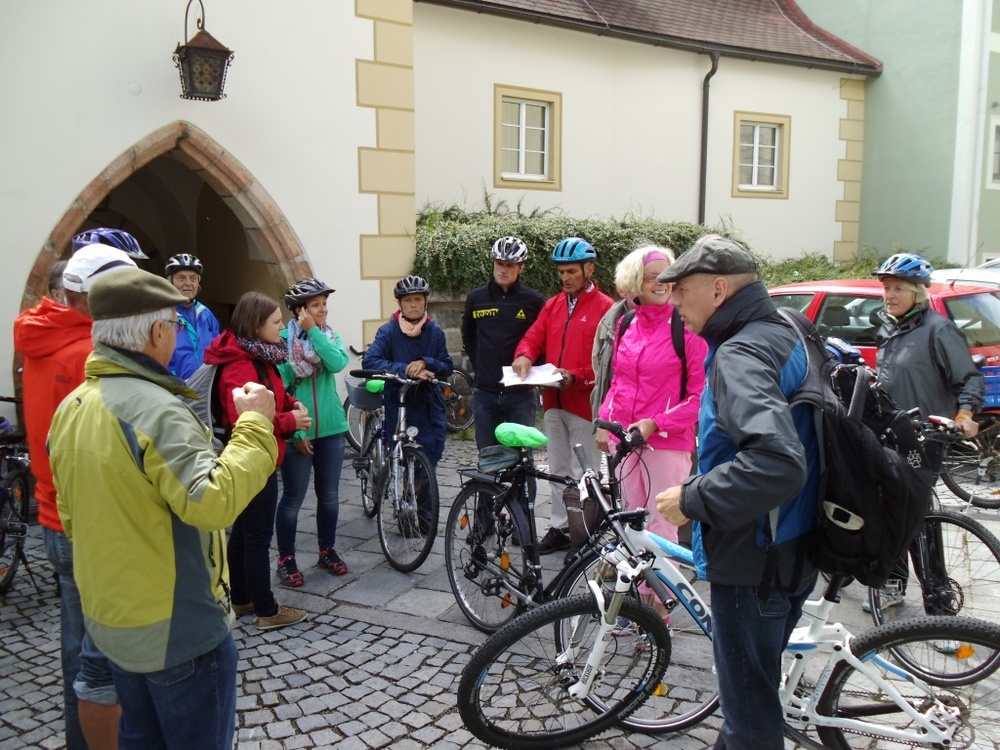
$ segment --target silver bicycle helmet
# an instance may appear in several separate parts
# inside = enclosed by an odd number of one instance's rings
[[[517,263],[524,263],[528,255],[528,249],[526,245],[520,238],[513,236],[507,236],[499,239],[493,244],[491,251],[491,259],[496,260],[507,261]]]
[[[293,312],[296,307],[304,306],[311,298],[322,295],[327,296],[335,291],[317,278],[309,277],[295,282],[288,288],[283,297],[286,307]]]
[[[414,275],[407,275],[396,283],[394,290],[394,295],[397,300],[407,295],[416,294],[429,295],[430,289],[430,285],[424,278]]]

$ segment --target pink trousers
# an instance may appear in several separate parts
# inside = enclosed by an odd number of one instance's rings
[[[655,496],[664,490],[681,484],[691,471],[691,455],[690,451],[670,450],[653,450],[647,447],[638,452],[628,455],[617,470],[623,504],[626,509],[646,508],[650,513],[646,527],[649,531],[673,542],[679,541],[677,527],[669,523],[656,508]],[[640,594],[652,593],[644,582],[640,587]]]

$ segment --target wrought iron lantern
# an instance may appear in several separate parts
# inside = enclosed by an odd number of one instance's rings
[[[174,52],[173,59],[180,74],[182,89],[181,98],[202,101],[217,101],[226,96],[223,92],[227,69],[235,54],[207,32],[205,28],[205,13],[202,1],[197,0],[201,10],[196,22],[198,32],[189,42],[187,36],[189,11],[194,0],[189,0],[185,13],[184,45],[178,44]]]

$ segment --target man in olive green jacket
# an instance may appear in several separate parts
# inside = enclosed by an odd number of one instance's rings
[[[165,280],[139,269],[125,269],[95,281],[89,295],[95,350],[86,363],[86,381],[63,401],[52,420],[49,445],[60,519],[74,547],[76,576],[88,635],[110,662],[123,713],[120,734],[121,747],[233,748],[237,652],[229,630],[233,617],[225,555],[225,531],[275,469],[277,447],[272,428],[274,398],[262,385],[249,383],[233,392],[239,418],[223,454],[215,455],[207,429],[176,395],[196,395],[166,369],[176,342],[178,292]]]

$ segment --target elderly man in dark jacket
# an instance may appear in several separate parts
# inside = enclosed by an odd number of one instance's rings
[[[704,236],[658,279],[675,283],[669,301],[679,310],[689,329],[708,340],[707,377],[699,418],[699,474],[657,495],[657,507],[669,522],[679,525],[695,519],[694,546],[701,571],[711,584],[715,662],[724,721],[714,747],[730,750],[782,750],[783,715],[778,693],[782,652],[816,581],[816,572],[806,558],[804,536],[812,522],[818,483],[818,452],[809,408],[789,408],[788,399],[804,378],[808,361],[796,331],[781,319],[756,275],[757,261],[739,244],[716,235]],[[771,529],[770,512],[780,508],[776,529]]]

